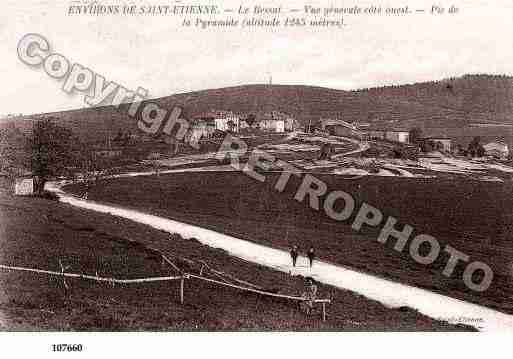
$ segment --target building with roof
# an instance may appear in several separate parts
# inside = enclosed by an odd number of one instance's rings
[[[285,121],[281,119],[263,119],[258,122],[259,128],[264,131],[268,131],[272,132],[281,133],[285,132]]]
[[[195,119],[190,122],[190,126],[188,132],[189,139],[192,141],[198,141],[203,138],[211,138],[216,130],[216,124],[214,120],[207,120],[203,121]]]
[[[485,150],[485,155],[500,158],[507,158],[509,155],[509,149],[508,145],[501,141],[493,141],[482,146]]]
[[[366,134],[369,139],[377,139],[386,140],[394,142],[405,143],[409,143],[410,141],[409,134],[409,130],[395,129],[387,129],[371,128],[366,129],[361,131]]]
[[[285,123],[285,131],[291,132],[295,130],[300,127],[299,123],[295,118],[291,116],[288,116],[284,119]]]
[[[206,127],[213,126],[215,130],[235,132],[239,132],[240,128],[240,117],[236,114],[231,111],[224,111],[213,110],[196,115],[193,118],[193,120],[198,123],[203,122],[207,124]],[[198,128],[202,127],[199,124]]]
[[[424,137],[419,141],[424,142],[429,142],[433,143],[436,147],[446,152],[451,152],[452,148],[452,139],[448,137],[441,137],[432,136],[430,137]]]
[[[14,187],[14,191],[15,195],[19,196],[32,195],[35,193],[36,183],[36,179],[30,176],[23,176],[15,179]]]
[[[94,155],[99,157],[110,158],[120,157],[122,155],[123,151],[123,147],[117,146],[95,146],[93,150]]]
[[[403,130],[388,130],[386,131],[385,132],[385,139],[389,140],[390,141],[404,143],[409,143],[409,131]]]
[[[346,137],[353,137],[364,138],[365,136],[363,132],[359,130],[355,124],[351,123],[338,119],[321,119],[320,122],[321,130],[329,133],[330,135]]]
[[[276,111],[270,111],[272,112],[261,113],[256,115],[256,121],[258,125],[261,130],[266,131],[281,133],[285,132],[287,119],[289,122],[289,127],[292,117],[284,113]]]

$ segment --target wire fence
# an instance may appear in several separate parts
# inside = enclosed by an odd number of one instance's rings
[[[65,280],[66,278],[70,278],[95,281],[98,282],[106,282],[112,284],[137,284],[155,282],[173,281],[180,280],[180,301],[182,305],[185,300],[185,280],[189,279],[193,279],[257,294],[271,297],[303,302],[318,303],[322,304],[322,317],[324,322],[326,319],[326,305],[331,303],[331,299],[314,299],[305,297],[275,293],[265,290],[261,287],[256,285],[239,279],[233,276],[211,268],[204,260],[199,262],[203,264],[199,275],[185,272],[179,267],[165,256],[163,254],[161,258],[181,275],[137,278],[129,279],[122,279],[110,277],[103,277],[96,275],[90,275],[79,273],[70,273],[66,272],[66,268],[59,262],[61,266],[61,271],[54,271],[36,268],[32,268],[16,266],[12,266],[0,264],[0,269],[11,271],[26,272],[53,276],[62,278],[66,291],[69,287]],[[203,273],[206,269],[213,273],[218,279],[207,278]],[[234,281],[240,283],[241,285],[228,282],[227,277]]]

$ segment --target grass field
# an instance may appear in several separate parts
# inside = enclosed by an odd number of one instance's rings
[[[368,272],[511,313],[513,309],[510,299],[513,294],[513,287],[509,273],[497,271],[491,286],[487,291],[480,293],[470,291],[461,280],[463,266],[458,266],[450,279],[441,274],[448,258],[444,252],[432,265],[424,266],[412,261],[406,251],[401,254],[392,249],[394,242],[384,245],[376,241],[378,230],[367,230],[357,233],[350,228],[351,220],[341,223],[330,220],[324,213],[312,210],[304,203],[298,203],[293,198],[299,184],[299,180],[291,180],[284,193],[277,193],[272,188],[277,174],[269,175],[266,184],[256,182],[241,173],[215,173],[177,174],[132,178],[122,178],[106,181],[91,190],[88,198],[119,204],[195,224],[275,247],[287,248],[294,242],[304,249],[313,244],[322,259]],[[513,204],[510,194],[513,187],[508,183],[494,183],[469,180],[419,179],[368,177],[356,180],[347,180],[340,177],[319,175],[331,190],[338,189],[351,193],[359,202],[364,201],[378,208],[386,215],[392,215],[398,219],[400,224],[411,224],[418,233],[427,233],[437,237],[443,247],[447,243],[471,256],[471,260],[480,260],[493,266],[507,259],[510,248],[509,235],[513,221],[510,210]],[[71,186],[71,190],[81,194],[80,186]]]
[[[287,300],[271,298],[193,280],[185,281],[185,305],[179,303],[179,282],[161,282],[127,286],[76,280],[67,280],[71,288],[67,296],[60,278],[44,276],[37,274],[0,270],[0,329],[5,330],[153,330],[157,331],[166,330],[468,330],[468,327],[450,325],[435,321],[407,308],[391,309],[352,293],[320,285],[320,296],[333,298],[326,323],[321,321],[319,307],[311,318],[299,311],[297,305]],[[127,220],[78,209],[45,199],[15,197],[0,191],[0,263],[60,271],[59,259],[71,272],[120,278],[136,278],[150,276],[172,275],[176,273],[161,261],[160,252],[171,258],[181,267],[193,274],[200,270],[191,263],[205,260],[211,267],[271,290],[289,294],[300,294],[303,290],[303,280],[228,256],[224,251],[206,247],[193,240],[187,240]]]

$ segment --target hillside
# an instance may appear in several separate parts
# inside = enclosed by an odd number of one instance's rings
[[[451,134],[455,136],[471,136],[471,133],[462,134],[460,130],[470,123],[487,122],[498,122],[512,124],[513,102],[513,78],[504,76],[476,75],[467,75],[462,77],[431,82],[351,91],[344,91],[319,87],[292,85],[248,85],[200,91],[174,95],[153,100],[165,108],[171,108],[177,104],[185,104],[185,112],[188,117],[210,109],[229,110],[236,112],[250,112],[276,110],[291,113],[304,124],[322,117],[338,117],[350,121],[360,121],[391,125],[406,128],[421,126],[428,132]],[[97,139],[116,133],[119,128],[136,131],[136,123],[126,115],[126,111],[119,111],[111,106],[95,108],[88,108],[22,117],[3,121],[2,126],[9,124],[26,129],[31,127],[30,122],[20,120],[36,118],[43,115],[55,116],[74,129],[78,135]],[[500,133],[504,130],[499,128],[496,132]]]
[[[480,122],[499,122],[511,124],[513,111],[513,78],[508,76],[490,75],[466,75],[461,77],[423,83],[370,89],[355,92],[363,96],[378,97],[386,101],[397,99],[411,103],[445,110],[449,113],[458,112],[471,123]]]
[[[192,279],[188,279],[184,286],[184,303],[180,305],[179,282],[173,281],[118,285],[68,278],[66,290],[61,279],[39,274],[1,269],[0,274],[0,330],[17,331],[215,331],[256,330],[293,331],[361,330],[458,331],[472,330],[470,326],[453,325],[427,317],[414,310],[404,307],[392,309],[354,293],[319,284],[319,296],[333,298],[325,323],[321,319],[321,309],[317,306],[313,315],[309,317],[298,309],[297,303]],[[0,185],[0,260],[0,264],[52,270],[59,270],[59,261],[70,267],[67,272],[127,279],[176,275],[176,270],[162,262],[162,254],[188,273],[203,275],[219,281],[229,275],[231,281],[243,280],[273,291],[296,295],[304,292],[304,280],[230,256],[223,250],[208,247],[193,239],[188,239],[124,219],[74,208],[68,205],[39,198],[16,197],[9,194]],[[208,264],[209,270],[203,267],[203,263]],[[210,269],[218,270],[215,274]]]

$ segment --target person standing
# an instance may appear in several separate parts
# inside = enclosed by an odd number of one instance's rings
[[[297,266],[296,265],[297,259],[299,252],[298,253],[298,248],[295,244],[290,251],[290,255],[292,260],[293,267]]]
[[[304,303],[306,311],[306,314],[309,315],[312,313],[317,295],[317,291],[318,289],[313,278],[307,276],[306,281],[306,292],[301,296],[305,299]]]
[[[325,160],[327,157],[328,150],[328,146],[327,143],[323,143],[320,148],[318,159],[319,160]]]
[[[307,253],[308,261],[309,259],[310,268],[312,268],[313,262],[315,258],[315,251],[313,247],[314,246],[311,246]]]
[[[89,199],[88,198],[88,194],[90,189],[90,184],[88,180],[85,185],[85,191],[82,195],[81,198],[85,200]]]

